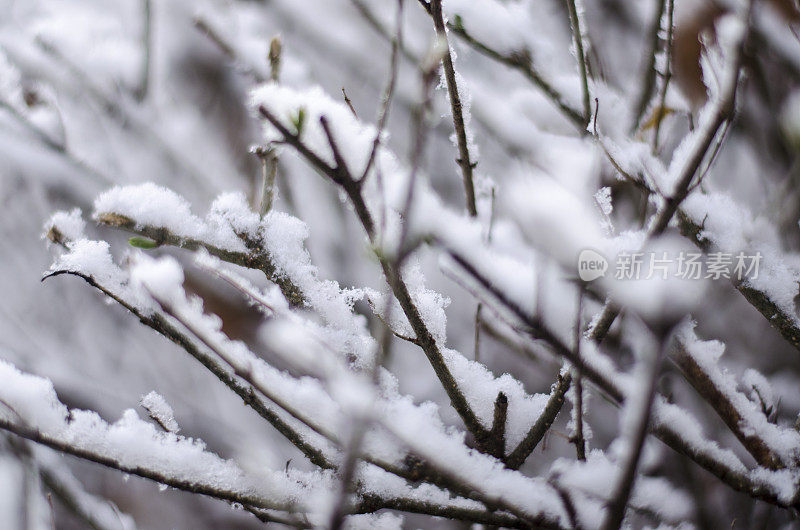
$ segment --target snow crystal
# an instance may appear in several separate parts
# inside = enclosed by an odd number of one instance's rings
[[[178,424],[174,417],[174,413],[172,409],[163,397],[155,391],[152,391],[141,398],[140,405],[146,410],[150,416],[169,432],[178,433],[180,429]]]

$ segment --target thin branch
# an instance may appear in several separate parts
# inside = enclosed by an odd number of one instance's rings
[[[347,94],[346,89],[342,86],[341,90],[344,101],[347,106],[355,118],[358,119],[358,115],[350,99]]]
[[[381,509],[387,509],[400,511],[408,513],[417,513],[459,521],[488,525],[505,528],[512,528],[529,529],[533,527],[527,521],[501,511],[488,511],[457,506],[448,506],[417,499],[401,498],[383,498],[373,494],[367,493],[361,495],[361,502],[353,508],[352,513],[373,513]],[[532,528],[549,528],[545,526],[535,526]]]
[[[262,218],[272,209],[274,198],[274,191],[278,168],[278,156],[274,149],[268,148],[265,149],[257,148],[256,153],[260,160],[262,165],[262,195],[259,207],[259,213]]]
[[[213,358],[199,349],[194,342],[181,332],[159,313],[146,315],[123,299],[113,293],[100,284],[92,277],[84,274],[71,271],[56,271],[46,276],[42,280],[63,274],[67,274],[79,277],[112,299],[134,315],[144,324],[150,327],[182,348],[206,368],[257,413],[280,432],[284,437],[294,445],[313,463],[325,469],[330,469],[334,467],[328,460],[324,453],[307,442],[303,436],[295,430],[259,398],[252,387],[243,385],[239,382]]]
[[[374,163],[381,141],[382,136],[388,122],[389,113],[395,92],[399,68],[399,51],[403,45],[403,12],[404,0],[397,0],[396,25],[395,34],[391,41],[392,48],[391,51],[389,80],[383,94],[381,106],[378,116],[378,124],[376,133],[368,160],[358,182],[363,182],[368,175]],[[355,116],[355,111],[350,103],[348,104],[353,112]],[[349,101],[345,95],[346,102]]]
[[[648,62],[646,67],[643,72],[643,78],[640,84],[641,90],[635,108],[635,113],[634,120],[631,127],[631,133],[634,133],[639,127],[645,112],[652,97],[656,84],[658,73],[656,66],[656,62],[659,51],[659,47],[661,42],[660,33],[662,26],[662,21],[667,2],[672,0],[655,0],[656,6],[656,12],[650,29],[648,33],[650,39],[647,54]]]
[[[282,42],[280,36],[276,36],[271,39],[268,55],[268,58],[270,77],[271,82],[278,82],[280,76],[282,52]]]
[[[580,20],[581,18],[576,5],[576,0],[566,0],[570,20],[570,24],[578,62],[578,67],[581,81],[584,123],[584,127],[588,125],[591,118],[590,96],[588,80],[588,72],[587,61],[584,46],[584,34],[585,28],[582,28]]]
[[[632,492],[641,454],[649,427],[653,402],[656,395],[656,386],[666,345],[667,335],[661,337],[662,342],[658,351],[653,353],[646,368],[648,372],[641,403],[627,405],[639,407],[635,421],[635,429],[628,438],[628,446],[621,467],[621,472],[609,505],[606,518],[602,526],[602,530],[618,530],[622,523],[630,496]]]
[[[674,31],[674,0],[666,0],[667,4],[667,38],[665,44],[665,70],[659,96],[659,102],[656,108],[657,116],[653,139],[653,149],[657,151],[662,121],[665,115],[666,98],[672,75],[672,59]]]
[[[567,119],[573,123],[581,134],[585,134],[585,120],[581,113],[570,105],[556,88],[543,78],[541,74],[535,69],[530,51],[522,50],[508,55],[501,53],[475,38],[463,27],[448,23],[448,28],[456,35],[474,49],[484,55],[519,72],[541,90],[545,95],[562,113]]]
[[[586,441],[584,436],[583,421],[583,409],[584,405],[583,400],[582,361],[580,348],[582,332],[581,319],[582,315],[584,292],[582,287],[579,291],[579,293],[574,334],[574,345],[576,357],[581,361],[575,368],[575,402],[573,405],[575,408],[575,428],[574,433],[569,440],[575,445],[578,460],[586,461]]]
[[[489,434],[489,448],[488,453],[501,460],[505,457],[506,435],[506,428],[508,405],[508,399],[505,393],[499,392],[495,401],[494,406],[493,420],[492,427]]]
[[[430,0],[430,12],[433,19],[436,32],[440,40],[447,48],[442,58],[445,80],[446,80],[459,153],[458,163],[461,168],[463,183],[465,189],[467,210],[470,216],[477,217],[473,170],[476,164],[471,161],[468,143],[469,143],[453,60],[449,45],[442,7],[442,0]]]
[[[476,308],[474,323],[474,358],[476,362],[479,362],[480,356],[480,336],[482,317],[481,319],[482,305],[479,301]],[[486,235],[486,242],[490,243],[492,239],[492,234],[495,216],[496,193],[494,187],[492,187],[489,220]]]

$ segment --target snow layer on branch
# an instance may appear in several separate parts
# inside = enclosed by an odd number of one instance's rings
[[[495,401],[499,393],[503,392],[508,399],[506,434],[507,447],[515,447],[524,438],[531,426],[541,414],[549,398],[549,394],[528,394],[520,381],[507,373],[497,377],[482,364],[468,359],[454,350],[445,349],[443,353],[447,364],[455,378],[459,387],[469,402],[473,410],[486,428],[490,429],[492,425]]]
[[[364,296],[359,289],[343,289],[334,281],[320,279],[317,267],[313,265],[303,242],[309,236],[307,225],[298,219],[281,212],[271,211],[263,219],[249,207],[243,193],[224,193],[215,199],[205,220],[195,216],[184,198],[169,190],[151,183],[141,185],[117,187],[102,194],[95,202],[94,219],[100,219],[109,214],[123,216],[130,219],[139,227],[163,228],[179,238],[196,240],[221,249],[245,253],[250,253],[244,239],[262,245],[279,275],[287,278],[300,289],[306,302],[326,321],[325,334],[333,347],[353,357],[359,365],[365,365],[374,355],[375,342],[366,330],[366,320],[352,311],[353,304]]]
[[[348,516],[345,526],[348,530],[399,530],[403,528],[404,517],[391,513],[383,513],[381,514],[360,514]]]
[[[68,408],[59,401],[51,382],[45,379],[23,373],[4,361],[0,361],[0,378],[5,382],[0,389],[0,397],[4,405],[2,414],[11,422],[22,422],[50,439],[110,459],[127,468],[143,468],[173,479],[208,486],[220,490],[258,496],[268,505],[274,503],[286,505],[305,502],[311,490],[302,484],[290,479],[282,472],[263,470],[259,477],[246,475],[236,464],[207,451],[202,441],[158,431],[153,424],[140,419],[132,409],[127,410],[117,422],[109,425],[95,412]],[[306,479],[313,480],[311,474]]]
[[[709,455],[737,473],[747,475],[748,469],[731,450],[720,448],[716,442],[705,438],[700,422],[686,410],[668,402],[662,396],[657,396],[653,404],[652,419],[653,428],[655,429],[662,425],[669,427],[675,432],[679,433],[690,448],[699,453],[704,453]]]
[[[310,256],[303,243],[309,234],[307,225],[298,219],[280,212],[272,211],[264,219],[261,225],[261,237],[274,265],[296,285],[300,288],[307,302],[327,323],[324,334],[327,341],[338,350],[352,354],[359,366],[366,366],[374,356],[376,344],[367,329],[367,323],[365,318],[354,313],[353,304],[364,296],[364,290],[341,288],[336,281],[320,279],[317,267],[312,264]]]
[[[147,297],[137,290],[130,287],[128,283],[128,275],[114,263],[108,243],[104,241],[97,241],[86,239],[67,242],[68,251],[60,255],[48,270],[48,274],[68,272],[91,278],[110,293],[146,314],[150,314],[154,307]]]
[[[82,213],[80,209],[76,208],[69,212],[59,211],[53,214],[44,225],[44,232],[43,237],[47,237],[50,230],[56,230],[60,235],[68,240],[77,240],[84,237],[85,223],[82,217]]]
[[[720,341],[703,341],[698,338],[691,324],[687,324],[681,331],[679,338],[687,353],[709,378],[717,388],[733,406],[741,419],[740,429],[747,435],[755,435],[761,440],[785,463],[796,461],[800,452],[800,434],[793,429],[786,429],[770,422],[762,410],[761,403],[750,399],[738,389],[739,384],[735,377],[718,363],[726,347]],[[765,378],[752,370],[748,380],[759,380],[758,388],[764,388]]]
[[[326,321],[326,326],[320,330],[329,345],[338,351],[352,356],[358,366],[365,366],[373,357],[376,346],[374,339],[368,334],[365,317],[353,313],[353,304],[364,296],[363,290],[342,288],[336,281],[320,279],[318,268],[311,262],[311,258],[304,244],[309,235],[309,228],[303,221],[282,212],[271,210],[263,219],[248,206],[245,196],[240,193],[226,193],[219,196],[212,205],[207,222],[216,226],[227,224],[238,234],[244,234],[251,240],[260,244],[266,251],[278,274],[288,279],[300,289],[307,304]]]
[[[174,417],[174,411],[162,396],[154,391],[143,396],[140,401],[140,405],[146,410],[150,416],[169,432],[178,433],[180,429],[178,424]]]
[[[243,242],[237,237],[230,224],[217,222],[213,213],[206,222],[192,214],[190,205],[183,197],[168,189],[152,183],[146,183],[138,185],[115,187],[100,195],[94,202],[94,219],[99,220],[106,214],[121,215],[133,221],[138,228],[149,226],[165,228],[178,237],[200,240],[224,250],[243,252],[247,251]]]
[[[763,216],[755,216],[725,193],[708,192],[691,194],[683,204],[683,209],[694,223],[702,227],[698,237],[712,243],[716,250],[734,255],[743,252],[750,257],[760,252],[761,259],[756,271],[744,279],[744,284],[764,293],[781,309],[786,316],[794,320],[795,326],[800,326],[800,320],[796,315],[793,298],[797,293],[797,282],[800,278],[800,271],[795,263],[781,251],[780,239],[774,226]]]

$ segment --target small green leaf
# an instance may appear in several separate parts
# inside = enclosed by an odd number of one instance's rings
[[[144,249],[152,249],[158,247],[159,245],[157,242],[148,238],[137,236],[129,238],[128,242],[132,247]]]
[[[453,23],[453,27],[458,31],[463,31],[464,27],[463,26],[463,20],[461,16],[457,14],[454,16]]]
[[[299,137],[302,133],[303,129],[306,118],[306,111],[304,107],[300,107],[295,114],[291,115],[290,118],[295,128],[295,134]]]

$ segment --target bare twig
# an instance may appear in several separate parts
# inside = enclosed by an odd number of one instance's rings
[[[280,36],[276,36],[271,39],[268,55],[268,59],[270,75],[270,80],[273,82],[278,82],[280,76],[282,49],[282,44]]]
[[[275,192],[275,184],[278,168],[278,159],[277,154],[274,149],[268,147],[266,148],[258,147],[255,151],[256,156],[260,159],[262,166],[262,194],[259,209],[259,213],[262,218],[272,209]]]
[[[581,351],[580,347],[581,343],[582,329],[581,323],[584,293],[582,287],[579,291],[574,336],[574,341],[575,355],[580,361],[575,368],[575,403],[572,404],[575,408],[575,422],[574,433],[569,440],[575,445],[578,460],[586,461],[586,441],[584,436],[583,421],[583,394],[582,367]]]
[[[585,134],[585,122],[582,113],[571,106],[560,92],[543,77],[534,67],[530,51],[522,50],[509,55],[501,53],[475,38],[465,28],[448,23],[448,28],[470,46],[484,55],[519,72],[540,89],[545,95],[562,113],[567,119],[573,123],[581,134]]]
[[[657,57],[661,40],[659,35],[662,27],[662,21],[666,5],[671,0],[655,0],[656,8],[655,15],[650,29],[648,33],[650,39],[647,54],[648,63],[643,72],[643,81],[640,83],[641,89],[635,108],[635,113],[634,120],[631,127],[631,133],[634,133],[639,127],[645,112],[652,97],[656,84],[658,73],[656,66]]]
[[[347,106],[355,118],[358,119],[358,115],[353,105],[351,100],[348,96],[345,88],[343,87],[342,86],[341,90],[344,101]]]
[[[508,399],[504,392],[499,392],[495,401],[492,427],[490,431],[489,442],[489,453],[501,460],[505,457],[505,451],[506,441],[505,437],[508,405]]]
[[[473,169],[475,165],[470,158],[468,135],[466,129],[461,99],[459,92],[453,60],[449,49],[449,45],[442,7],[442,0],[430,0],[430,11],[438,37],[447,50],[443,55],[442,61],[449,97],[459,153],[458,163],[461,168],[466,197],[466,205],[468,213],[472,216],[477,216],[477,211],[475,195]]]
[[[588,123],[591,118],[590,97],[588,78],[588,70],[584,42],[584,33],[585,29],[581,25],[581,18],[576,5],[576,0],[566,0],[569,14],[570,22],[578,63],[578,67],[581,81],[583,108],[584,128]]]
[[[565,395],[570,386],[571,376],[569,372],[559,373],[558,379],[551,388],[551,393],[542,413],[527,433],[525,437],[505,459],[506,466],[511,469],[518,469],[532,453],[550,429],[565,401]]]
[[[399,67],[399,51],[403,45],[403,12],[404,0],[397,0],[396,25],[395,35],[391,40],[392,48],[390,62],[390,67],[389,80],[382,96],[381,107],[378,114],[377,129],[368,160],[358,182],[363,182],[368,175],[374,163],[388,119],[391,106],[395,91]],[[353,113],[357,118],[355,111],[350,103],[348,103]],[[345,94],[345,102],[349,101]]]
[[[667,37],[664,47],[665,59],[662,85],[660,90],[658,106],[656,108],[657,115],[653,139],[653,149],[657,151],[662,122],[665,115],[666,107],[666,98],[672,74],[672,60],[674,27],[674,4],[675,0],[666,0],[667,4]]]

